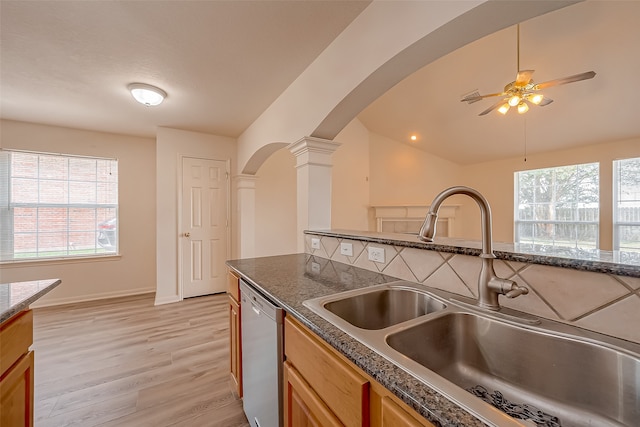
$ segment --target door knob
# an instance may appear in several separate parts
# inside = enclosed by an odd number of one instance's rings
[[[190,237],[190,232],[185,232],[184,235],[184,237]]]

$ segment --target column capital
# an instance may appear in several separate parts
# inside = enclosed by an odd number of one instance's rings
[[[287,146],[289,150],[296,158],[297,167],[298,167],[308,164],[312,164],[324,166],[332,166],[331,156],[341,145],[340,143],[330,140],[313,137],[304,137],[299,140]]]
[[[236,189],[255,189],[257,179],[259,178],[255,175],[245,174],[234,175],[232,179]]]

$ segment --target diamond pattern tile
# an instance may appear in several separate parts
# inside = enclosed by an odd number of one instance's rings
[[[572,320],[620,297],[629,292],[626,288],[612,277],[604,274],[587,272],[541,265],[532,265],[520,272],[520,276],[526,280],[544,299],[550,303],[564,320]]]

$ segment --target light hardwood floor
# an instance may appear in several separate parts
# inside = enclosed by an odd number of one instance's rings
[[[229,336],[228,303],[226,294],[186,299],[178,303],[155,306],[153,294],[38,309],[34,309],[35,391],[35,427],[83,426],[153,427],[174,426],[192,427],[209,426],[248,426],[241,402],[232,391],[229,373]]]

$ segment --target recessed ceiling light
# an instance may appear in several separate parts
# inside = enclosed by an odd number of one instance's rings
[[[411,135],[410,137],[411,141],[416,141],[417,139],[417,135]]]
[[[156,106],[163,102],[164,98],[167,98],[167,93],[161,89],[154,86],[142,83],[132,83],[127,86],[136,101],[146,106]]]

